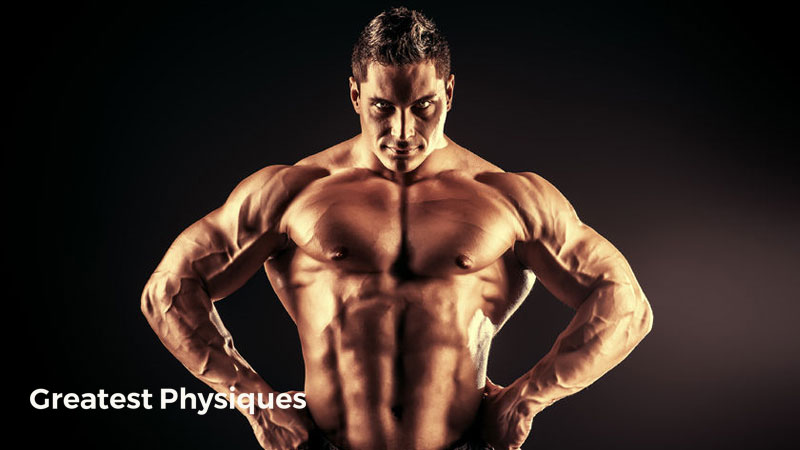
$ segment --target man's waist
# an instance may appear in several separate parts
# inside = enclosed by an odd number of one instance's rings
[[[396,443],[394,446],[386,442],[376,442],[374,447],[369,448],[396,448],[405,450],[416,448],[440,448],[443,450],[492,450],[492,448],[480,435],[476,427],[473,426],[464,432],[461,437],[451,442],[440,445],[429,446],[424,443],[410,439],[405,442],[401,441]],[[335,443],[333,439],[329,439],[321,429],[316,429],[311,432],[307,446],[302,448],[306,450],[349,450],[353,447],[345,443]],[[416,445],[412,443],[416,441]]]
[[[385,448],[384,442],[406,443],[411,442],[425,442],[424,448],[441,448],[465,435],[477,419],[483,392],[472,385],[463,385],[450,378],[449,383],[442,380],[431,382],[423,380],[407,380],[397,387],[397,393],[392,396],[390,386],[365,382],[360,384],[357,380],[343,381],[340,385],[314,386],[307,384],[306,399],[311,414],[318,427],[334,438],[334,442],[350,442],[358,444],[356,448]],[[414,448],[401,445],[397,448]]]

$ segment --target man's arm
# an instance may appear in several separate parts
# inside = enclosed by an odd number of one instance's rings
[[[320,170],[302,167],[270,166],[250,176],[237,186],[223,205],[192,225],[178,236],[145,286],[141,299],[142,311],[163,344],[195,376],[218,392],[229,394],[232,385],[237,393],[266,393],[275,392],[250,366],[234,347],[231,336],[222,323],[213,302],[223,298],[241,287],[286,240],[278,228],[281,215],[292,198],[309,182],[323,175]],[[283,448],[294,447],[307,437],[299,414],[291,415],[291,411],[258,411],[253,417],[245,409],[239,408],[251,423],[261,444],[266,448]]]
[[[525,173],[513,176],[520,178],[509,193],[517,205],[525,230],[515,247],[515,253],[524,266],[532,270],[547,289],[555,296],[577,311],[567,327],[558,337],[550,352],[528,372],[505,389],[490,385],[489,392],[497,417],[508,425],[507,429],[498,431],[493,437],[497,448],[519,447],[527,436],[533,417],[549,405],[588,386],[624,359],[651,329],[653,320],[650,306],[629,265],[621,253],[610,243],[591,228],[581,222],[571,205],[555,187],[536,174]]]

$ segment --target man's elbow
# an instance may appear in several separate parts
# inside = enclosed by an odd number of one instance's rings
[[[152,323],[156,310],[155,301],[156,303],[153,293],[152,281],[148,281],[143,290],[140,301],[140,308],[142,313],[148,321],[148,322]]]
[[[632,338],[634,346],[644,338],[652,330],[653,322],[653,312],[649,302],[646,296],[636,280],[616,285],[614,295],[616,307],[630,318],[627,327],[629,336]]]
[[[166,290],[166,280],[161,276],[154,274],[145,285],[140,300],[140,308],[142,313],[153,328],[155,329],[158,322],[160,322],[164,312],[164,299],[168,297]]]
[[[652,330],[653,322],[653,314],[652,309],[648,300],[638,285],[618,285],[614,297],[614,301],[610,302],[614,311],[618,314],[620,330],[624,330],[625,338],[625,347],[627,351],[632,351],[645,337]]]
[[[652,330],[653,324],[653,312],[649,302],[643,293],[641,293],[638,300],[638,310],[636,316],[636,329],[640,342]]]
[[[618,303],[619,310],[625,311],[620,317],[617,330],[620,334],[619,348],[622,355],[627,355],[634,350],[652,329],[653,323],[653,312],[644,294],[628,296],[624,301],[621,301],[622,306]]]

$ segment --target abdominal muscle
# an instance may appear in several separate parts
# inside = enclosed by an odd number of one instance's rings
[[[318,281],[293,292],[290,312],[298,325],[306,367],[306,397],[310,411],[318,427],[334,442],[349,449],[443,449],[463,436],[474,422],[481,402],[489,344],[495,328],[481,310],[482,299],[475,295],[476,290],[454,280],[438,279],[395,284],[388,275],[375,274],[342,278],[340,274],[327,280],[324,271],[313,277]],[[324,293],[313,286],[328,287]]]

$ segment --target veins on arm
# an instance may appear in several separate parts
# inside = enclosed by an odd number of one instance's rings
[[[193,374],[219,392],[228,392],[229,386],[244,385],[240,391],[269,392],[270,388],[252,369],[236,350],[230,334],[221,321],[213,302],[227,296],[245,283],[284,241],[277,229],[278,218],[293,194],[315,178],[324,175],[318,170],[307,168],[289,168],[285,166],[272,166],[262,170],[240,183],[222,206],[188,228],[175,240],[145,287],[142,297],[142,311],[162,342]]]
[[[517,382],[522,383],[520,399],[536,405],[534,410],[540,410],[559,399],[576,392],[591,384],[627,356],[652,327],[652,311],[627,261],[614,246],[590,227],[581,222],[570,204],[557,189],[535,173],[514,175],[523,178],[511,193],[514,197],[527,231],[515,247],[515,252],[522,263],[533,271],[548,290],[561,301],[576,310],[575,316],[564,331],[560,334],[550,352]]]

